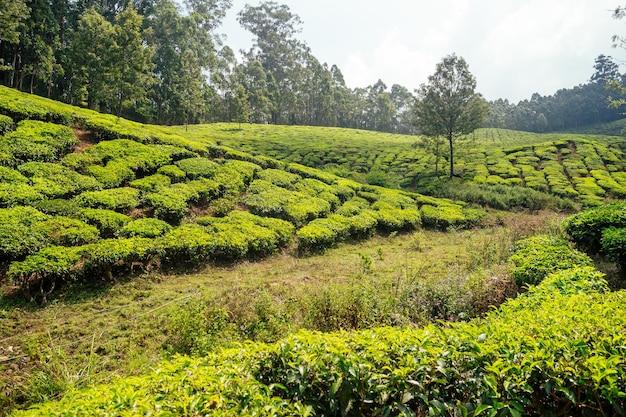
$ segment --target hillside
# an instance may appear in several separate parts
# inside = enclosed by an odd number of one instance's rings
[[[248,153],[248,143],[281,145],[285,151],[323,148],[330,159],[339,148],[347,160],[369,153],[381,169],[391,165],[402,175],[401,152],[409,165],[434,158],[410,137],[340,129],[223,125],[169,128],[144,125],[0,88],[0,229],[0,246],[4,277],[0,286],[0,388],[0,414],[33,415],[198,415],[375,415],[441,415],[456,411],[462,415],[517,415],[560,411],[563,415],[624,414],[624,385],[622,291],[609,292],[624,285],[619,270],[625,212],[620,205],[598,214],[611,222],[587,216],[568,222],[573,239],[603,241],[601,266],[608,277],[594,269],[592,259],[574,249],[563,239],[562,214],[552,212],[514,213],[494,211],[464,202],[366,184],[258,150]],[[591,167],[593,150],[610,176],[623,172],[623,158],[612,137],[540,137],[516,132],[480,131],[465,160],[504,162],[499,153],[517,158],[510,164],[522,170],[525,151],[537,156],[537,171],[571,158]],[[552,186],[542,191],[509,183],[499,185],[535,202],[564,204]],[[591,206],[620,196],[613,189],[592,200],[579,192],[575,200]],[[482,187],[478,173],[464,186]],[[589,223],[602,228],[588,234]],[[604,229],[611,230],[610,240],[604,241]],[[525,289],[527,294],[506,302]]]
[[[619,136],[606,136],[596,133],[539,134],[498,129],[480,129],[456,146],[456,172],[466,183],[486,189],[499,186],[518,186],[557,197],[553,205],[564,207],[570,205],[565,200],[589,206],[600,204],[613,198],[622,199],[626,193],[626,178],[624,174],[624,139]],[[457,194],[453,187],[447,187],[436,179],[436,156],[432,145],[427,145],[420,137],[353,130],[292,126],[213,124],[188,127],[189,135],[200,140],[210,139],[255,154],[268,155],[283,161],[297,163],[318,168],[363,182],[425,192],[435,192],[442,196],[480,202],[477,196]],[[447,160],[447,144],[440,143],[439,174],[445,176]],[[180,134],[184,128],[179,127],[171,130]],[[498,201],[491,205],[498,207]]]

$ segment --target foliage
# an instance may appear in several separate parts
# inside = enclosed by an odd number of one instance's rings
[[[122,212],[127,212],[139,205],[139,190],[129,187],[123,187],[97,191],[90,191],[84,192],[75,197],[75,201],[79,206],[87,208],[97,208],[117,211]]]
[[[511,256],[510,261],[515,265],[511,270],[511,274],[518,286],[535,285],[541,282],[545,277],[554,272],[576,266],[592,266],[593,262],[587,255],[572,248],[567,241],[561,238],[544,235],[538,235],[517,242],[515,253]]]
[[[31,207],[15,207],[8,209],[0,209],[0,258],[7,260],[16,258],[20,258],[41,248],[46,244],[43,230],[34,227],[50,217]]]
[[[103,238],[110,238],[116,236],[119,231],[128,223],[132,220],[129,216],[107,209],[82,208],[77,212],[78,217],[87,223],[97,227],[100,232],[100,236]]]
[[[154,238],[163,235],[171,230],[171,226],[167,223],[161,220],[154,218],[140,218],[127,223],[119,232],[120,236],[129,238],[134,237]]]
[[[205,158],[189,158],[187,159],[180,160],[175,163],[181,170],[185,172],[186,176],[190,179],[196,179],[202,177],[211,178],[215,173],[218,167],[216,163],[209,160]]]
[[[486,412],[496,415],[550,414],[569,415],[579,412],[621,414],[624,405],[623,362],[622,348],[626,327],[623,292],[609,293],[602,275],[589,266],[557,271],[516,299],[511,300],[482,319],[453,324],[432,324],[422,328],[388,328],[332,333],[300,332],[274,344],[249,344],[212,352],[198,358],[179,356],[158,365],[155,370],[142,376],[119,379],[107,386],[71,392],[58,402],[46,403],[15,415],[50,415],[59,410],[69,414],[85,410],[104,413],[117,413],[129,410],[146,414],[157,410],[180,414],[188,412],[234,415],[271,413],[275,415],[380,415],[387,414],[480,415]],[[217,313],[207,317],[193,314],[194,320],[187,320],[188,326],[207,328],[209,317],[221,322]]]
[[[565,220],[563,226],[564,230],[573,241],[581,248],[592,253],[598,253],[601,248],[602,235],[604,230],[612,227],[619,228],[626,227],[626,204],[621,203],[611,204],[585,210],[569,217]]]
[[[13,130],[14,126],[14,123],[10,116],[0,115],[0,135],[4,135],[9,132]]]

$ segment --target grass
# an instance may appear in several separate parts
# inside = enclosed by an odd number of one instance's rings
[[[494,214],[486,227],[478,230],[442,232],[422,230],[415,233],[378,237],[363,242],[342,244],[320,255],[297,257],[287,252],[256,262],[244,262],[227,266],[209,266],[199,270],[159,275],[146,274],[117,282],[65,287],[45,306],[37,306],[11,294],[11,287],[3,286],[0,301],[0,359],[24,355],[21,359],[0,364],[0,385],[6,394],[0,404],[4,411],[60,396],[69,388],[105,383],[118,376],[140,374],[171,353],[200,353],[246,339],[273,341],[299,329],[332,330],[369,327],[386,324],[405,324],[422,325],[434,319],[463,319],[482,313],[514,293],[515,288],[508,276],[506,262],[514,239],[553,229],[560,216],[544,212],[541,216]]]

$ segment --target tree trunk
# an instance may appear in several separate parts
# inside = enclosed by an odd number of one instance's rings
[[[452,134],[449,134],[448,136],[450,155],[450,171],[449,176],[451,179],[454,175],[454,165],[453,146],[453,139]]]

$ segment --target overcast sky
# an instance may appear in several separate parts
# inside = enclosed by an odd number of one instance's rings
[[[536,92],[549,96],[561,88],[569,88],[587,82],[593,73],[594,59],[601,54],[610,55],[619,63],[626,63],[626,50],[612,48],[612,35],[626,36],[626,19],[619,21],[612,18],[612,10],[622,2],[618,0],[275,0],[290,7],[291,12],[300,16],[303,23],[299,39],[307,43],[318,60],[341,68],[349,88],[366,87],[381,79],[390,87],[397,82],[412,91],[424,83],[444,56],[454,52],[465,59],[478,82],[478,90],[489,100],[506,98],[513,102],[529,98]],[[233,0],[233,6],[220,31],[228,36],[226,43],[235,50],[251,48],[251,36],[236,23],[236,15],[247,3],[256,6],[259,0]]]

